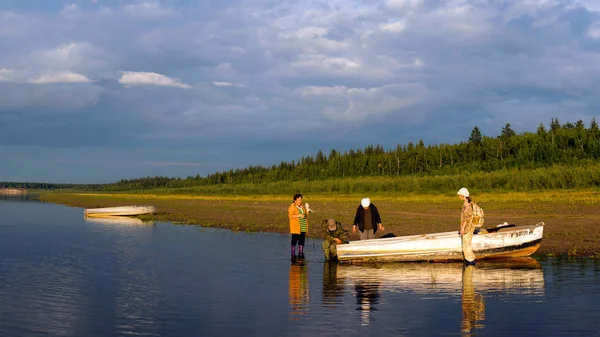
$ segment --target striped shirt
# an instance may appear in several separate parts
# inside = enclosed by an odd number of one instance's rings
[[[307,230],[307,222],[306,217],[301,217],[303,218],[299,218],[300,226],[300,231],[302,232],[306,232]],[[297,206],[300,215],[301,214],[305,214],[303,209],[301,206]]]

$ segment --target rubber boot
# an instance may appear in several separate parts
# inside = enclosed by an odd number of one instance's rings
[[[305,258],[303,251],[303,247],[304,247],[303,245],[299,245],[299,253],[298,258],[304,260],[302,259],[306,259]]]
[[[296,262],[295,246],[291,246],[291,263]]]

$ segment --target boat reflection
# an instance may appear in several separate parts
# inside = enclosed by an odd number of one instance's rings
[[[534,258],[513,258],[505,260],[478,261],[476,266],[465,266],[461,263],[394,263],[359,265],[350,265],[340,264],[336,270],[337,279],[354,285],[355,293],[358,310],[362,311],[362,325],[368,325],[371,319],[372,311],[377,310],[381,291],[402,293],[411,292],[423,295],[429,295],[433,294],[451,297],[461,294],[462,313],[461,328],[462,333],[468,335],[475,330],[483,328],[485,319],[485,304],[484,297],[491,294],[495,296],[513,294],[532,296],[544,296],[544,279],[542,267]],[[332,282],[330,280],[327,287],[331,287]]]
[[[300,316],[308,314],[308,308],[310,299],[309,294],[309,288],[307,270],[307,265],[302,263],[295,263],[290,265],[289,276],[289,302],[291,310],[290,313],[290,320],[298,320]]]
[[[362,265],[341,265],[338,273],[338,277],[354,281],[363,280],[380,280],[387,291],[412,291],[418,293],[425,293],[440,292],[455,293],[462,289],[463,263],[417,263],[389,263]],[[532,258],[526,257],[502,260],[478,261],[472,276],[472,281],[477,290],[496,291],[507,293],[522,293],[543,295],[544,289],[544,280],[542,268],[538,261]]]
[[[84,221],[91,223],[105,224],[112,225],[136,225],[155,226],[155,221],[144,221],[138,218],[135,218],[123,216],[84,216]]]

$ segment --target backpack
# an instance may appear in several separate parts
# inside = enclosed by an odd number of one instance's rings
[[[475,228],[481,228],[484,224],[484,212],[482,208],[475,203],[472,203],[473,212],[472,219],[472,223]]]

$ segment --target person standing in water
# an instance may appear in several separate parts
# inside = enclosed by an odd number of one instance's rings
[[[473,211],[472,200],[469,192],[467,188],[463,187],[457,192],[460,199],[463,200],[463,204],[461,212],[460,229],[459,233],[461,237],[463,254],[466,265],[475,265],[475,256],[472,249],[472,240],[474,233],[475,228],[472,221],[473,215]]]
[[[303,250],[305,243],[305,239],[308,228],[308,222],[307,218],[308,212],[302,203],[302,194],[295,194],[293,198],[293,202],[288,209],[288,215],[290,223],[291,245],[291,260],[293,263],[297,259],[304,259],[304,254]],[[297,257],[295,247],[297,243],[299,248],[298,253]]]

